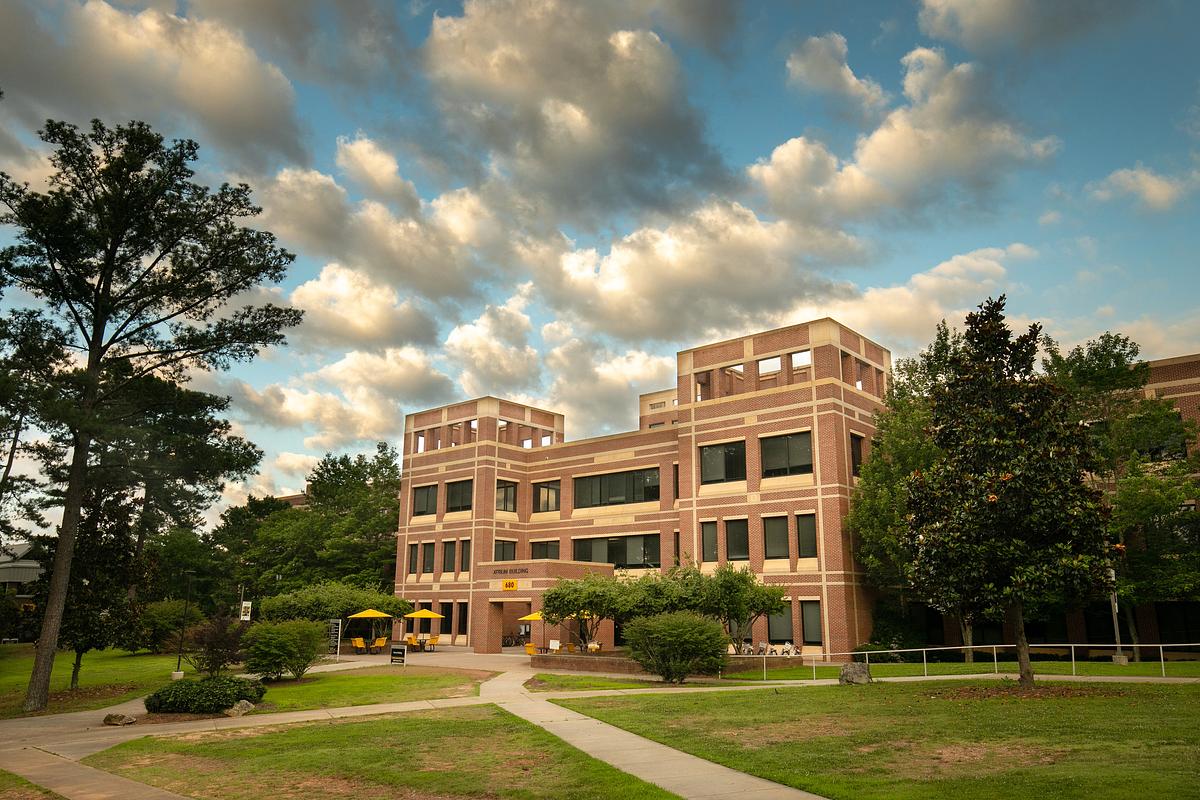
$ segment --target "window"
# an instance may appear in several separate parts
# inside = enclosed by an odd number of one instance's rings
[[[673,566],[680,566],[680,532],[677,530],[673,532]]]
[[[458,615],[457,622],[458,634],[462,635],[466,635],[468,630],[468,622],[469,618],[468,611],[468,602],[458,602]]]
[[[798,474],[809,474],[813,472],[811,441],[811,431],[761,439],[762,477],[770,477]]]
[[[672,466],[673,476],[673,500],[679,500],[679,464],[675,462]]]
[[[717,531],[717,522],[701,522],[702,548],[702,560],[705,562],[716,562],[718,558]]]
[[[560,541],[546,541],[544,542],[531,542],[531,559],[558,559],[560,554]]]
[[[540,445],[544,447],[552,444],[552,434],[548,433],[543,433],[540,440]]]
[[[413,488],[413,505],[412,516],[416,516],[436,514],[437,508],[437,495],[438,489],[437,485],[432,485]]]
[[[787,517],[769,517],[763,518],[764,544],[764,558],[771,559],[789,559],[788,532]]]
[[[441,602],[439,612],[444,617],[439,622],[439,634],[451,634],[453,630],[452,626],[453,602]]]
[[[803,637],[803,644],[810,645],[820,645],[823,641],[822,634],[820,601],[801,601],[801,610]]]
[[[408,550],[408,571],[410,575],[418,573],[418,544],[410,544]]]
[[[456,562],[456,540],[443,541],[443,572],[447,573],[451,573],[455,572]]]
[[[812,362],[811,350],[806,350],[790,354],[790,358],[791,366],[793,370],[805,367],[810,366]]]
[[[426,449],[426,436],[425,432],[421,431],[415,434],[415,453],[423,453]]]
[[[494,561],[511,561],[516,559],[516,542],[512,541],[496,540],[494,544]]]
[[[574,478],[575,508],[583,508],[659,500],[659,470],[655,468],[625,472]]]
[[[727,560],[731,561],[738,560],[749,560],[748,522],[745,518],[740,520],[727,520],[725,524]]]
[[[745,480],[745,441],[740,441],[716,445],[700,447],[701,475],[701,483],[706,484]]]
[[[863,458],[863,447],[864,437],[851,433],[850,438],[851,469],[853,477],[857,477],[860,475]]]
[[[666,404],[664,400],[659,402],[653,402],[649,404],[649,410],[655,410],[664,409]]]
[[[559,510],[560,482],[556,481],[533,484],[533,511],[538,512],[551,512]]]
[[[471,540],[461,540],[460,569],[461,572],[469,572],[471,567]]]
[[[612,563],[615,567],[624,569],[655,568],[661,566],[660,551],[660,538],[658,534],[647,534],[618,537],[578,539],[574,541],[574,560],[596,563]]]
[[[757,361],[759,375],[766,375],[781,371],[781,357],[776,356]]]
[[[773,644],[790,642],[793,640],[792,611],[791,603],[787,603],[784,612],[779,615],[768,615],[768,640]]]
[[[466,480],[447,483],[447,512],[463,511],[472,509],[473,480]]]
[[[505,480],[497,480],[496,503],[495,507],[497,511],[516,512],[516,501],[517,483]]]
[[[816,525],[816,514],[800,514],[796,516],[798,537],[799,553],[799,558],[817,558]]]
[[[648,427],[650,429],[656,429],[664,427],[665,423],[661,422],[654,423],[650,423]]]
[[[435,542],[422,543],[422,554],[421,571],[424,573],[431,573],[435,572],[435,566],[434,562],[435,552]]]
[[[522,439],[521,444],[523,449],[532,449],[533,445],[533,439],[530,437]]]
[[[419,619],[420,625],[419,632],[427,634],[431,632],[431,619]],[[427,610],[432,610],[432,603],[428,602],[418,603],[420,609]]]

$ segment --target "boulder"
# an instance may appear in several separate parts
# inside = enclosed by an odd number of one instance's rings
[[[240,717],[251,711],[255,708],[254,704],[243,699],[238,701],[235,705],[223,711],[223,714],[230,717]]]
[[[869,664],[858,662],[852,662],[841,665],[839,676],[839,685],[849,685],[868,684],[872,682]]]
[[[103,725],[118,726],[123,726],[135,724],[136,719],[130,715],[119,713],[112,713],[105,716],[103,720]]]

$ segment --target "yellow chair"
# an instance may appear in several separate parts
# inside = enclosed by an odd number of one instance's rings
[[[535,645],[531,643],[525,643],[524,646],[526,654],[530,656],[534,656],[538,654],[537,649]]]
[[[363,654],[367,653],[368,648],[363,638],[361,637],[353,637],[351,641],[352,646],[357,654]]]
[[[375,639],[371,647],[371,652],[376,653],[382,652],[388,646],[388,637],[382,636]]]
[[[569,642],[565,644],[566,650],[568,654],[574,654],[576,650],[575,644],[573,642]]]
[[[435,650],[436,646],[439,641],[440,635],[433,635],[426,641],[425,646],[427,650],[431,651]]]
[[[602,644],[598,642],[589,642],[587,646],[587,653],[599,653],[602,648]]]

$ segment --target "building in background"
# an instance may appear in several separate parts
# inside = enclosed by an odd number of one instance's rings
[[[811,653],[849,651],[869,637],[871,601],[844,525],[850,493],[871,438],[891,366],[888,350],[828,318],[678,352],[676,387],[641,396],[639,429],[631,432],[566,442],[563,415],[487,396],[406,416],[395,593],[445,618],[417,623],[447,643],[471,645],[477,652],[499,652],[504,637],[520,633],[518,618],[540,608],[542,592],[560,578],[622,569],[632,575],[690,562],[708,571],[723,563],[746,564],[766,582],[786,587],[788,612],[757,623],[753,641],[791,642]],[[608,623],[600,638],[610,645],[620,634]],[[564,631],[549,631],[547,638],[566,639]]]

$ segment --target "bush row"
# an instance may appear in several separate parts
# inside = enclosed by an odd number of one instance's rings
[[[216,713],[232,707],[241,699],[254,703],[261,701],[266,689],[260,681],[223,676],[210,677],[199,680],[180,680],[167,685],[148,696],[144,701],[147,711],[154,713]]]

